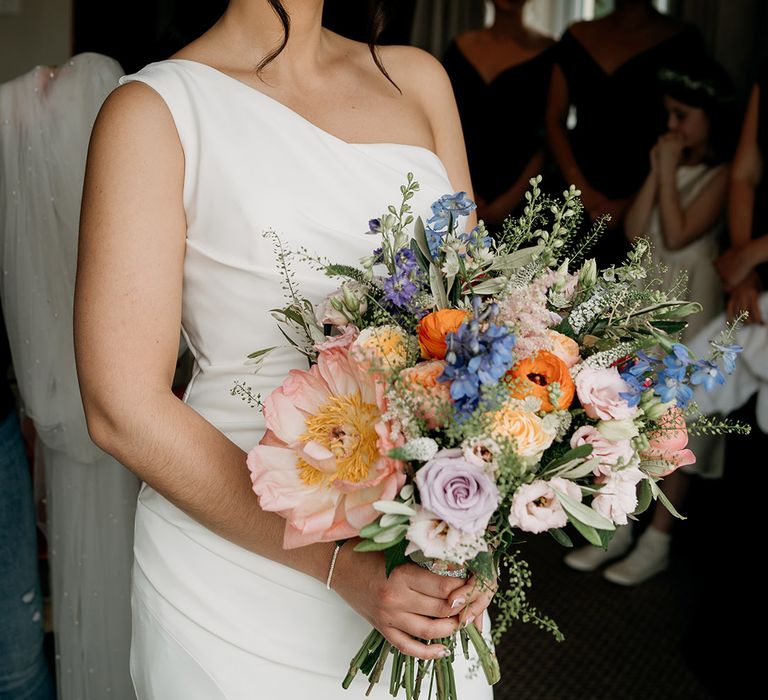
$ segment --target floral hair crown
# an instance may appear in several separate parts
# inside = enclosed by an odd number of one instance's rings
[[[669,68],[664,68],[659,71],[658,76],[661,82],[675,85],[693,93],[706,95],[710,99],[717,102],[730,102],[734,97],[729,94],[725,94],[717,88],[713,81],[709,79],[705,79],[697,80],[684,73],[681,73]]]

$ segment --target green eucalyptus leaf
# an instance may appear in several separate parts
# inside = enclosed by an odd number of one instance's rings
[[[639,483],[638,496],[638,504],[634,512],[634,515],[638,515],[646,511],[652,500],[652,492],[649,479],[644,479]]]
[[[467,565],[468,569],[477,575],[480,580],[486,582],[492,581],[495,577],[495,566],[491,552],[479,552]]]
[[[577,459],[581,460],[590,456],[593,448],[591,444],[584,444],[570,449],[555,459],[549,462],[541,472],[547,472],[557,468]]]
[[[449,307],[446,291],[444,285],[442,274],[437,266],[431,263],[429,270],[429,279],[431,291],[437,305],[437,309],[444,309]]]
[[[614,530],[615,528],[614,524],[609,520],[590,507],[577,501],[558,489],[553,488],[564,510],[570,515],[587,525],[597,529]]]
[[[380,543],[370,539],[363,540],[354,546],[354,551],[364,552],[377,551],[383,551],[399,543],[405,536],[403,534],[399,541],[397,540]]]
[[[385,560],[386,576],[388,577],[397,566],[407,563],[409,561],[405,554],[405,550],[407,546],[407,540],[404,538],[393,546],[385,550]]]
[[[561,528],[553,528],[555,529],[548,530],[549,534],[561,545],[569,548],[573,548],[573,542],[565,531]]]
[[[255,351],[246,356],[250,359],[255,359],[263,356],[267,354],[273,350],[277,348],[277,346],[273,346],[271,347]]]
[[[657,483],[646,479],[650,485],[653,496],[662,502],[662,503],[674,517],[685,521],[687,518],[678,513],[678,512],[660,488]]]
[[[421,217],[418,217],[415,222],[413,228],[413,238],[416,242],[420,251],[426,260],[431,261],[431,255],[425,232],[425,228]]]
[[[473,285],[472,290],[475,294],[488,295],[493,295],[498,294],[504,290],[509,282],[504,278],[499,277],[495,278],[487,279]]]
[[[586,525],[573,516],[569,513],[567,513],[568,518],[571,523],[576,529],[589,543],[599,547],[602,547],[602,540],[597,530],[593,527]]]

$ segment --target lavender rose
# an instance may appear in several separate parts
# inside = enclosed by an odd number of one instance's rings
[[[445,522],[467,533],[478,534],[484,531],[498,504],[499,497],[497,488],[493,480],[482,468],[470,463],[463,457],[460,448],[440,451],[417,472],[415,479],[423,506]]]

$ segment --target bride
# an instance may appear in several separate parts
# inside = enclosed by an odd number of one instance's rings
[[[287,349],[271,353],[256,375],[243,364],[249,351],[282,342],[269,310],[285,304],[267,230],[276,231],[289,250],[303,246],[350,265],[370,251],[371,239],[359,233],[395,199],[409,171],[422,185],[412,203],[414,213],[429,216],[429,204],[447,191],[471,190],[459,119],[448,79],[436,59],[412,47],[367,47],[322,28],[323,0],[231,0],[225,14],[207,33],[172,57],[124,78],[102,108],[91,139],[82,212],[75,313],[77,364],[88,425],[93,440],[144,480],[137,511],[134,549],[132,675],[139,699],[360,698],[368,682],[359,677],[348,694],[340,686],[349,662],[373,623],[401,651],[428,660],[448,653],[444,646],[417,641],[449,636],[464,623],[481,625],[490,599],[469,581],[441,577],[408,563],[387,578],[381,554],[355,552],[351,544],[341,547],[332,565],[333,541],[285,551],[282,547],[284,520],[257,507],[244,455],[261,437],[265,426],[260,413],[230,394],[234,383],[244,381],[265,398],[302,359]],[[195,359],[194,375],[182,402],[170,391],[180,326]],[[317,302],[334,287],[333,281],[295,263],[295,282]],[[457,690],[463,700],[489,699],[493,693],[481,676],[470,678],[457,659]],[[373,697],[389,697],[383,683]]]

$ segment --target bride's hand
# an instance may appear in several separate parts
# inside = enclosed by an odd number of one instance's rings
[[[387,579],[383,554],[354,552],[354,543],[348,542],[339,551],[331,587],[357,612],[379,630],[388,641],[403,653],[422,659],[436,659],[448,654],[447,648],[437,644],[425,644],[417,639],[428,640],[451,636],[459,629],[460,621],[457,612],[460,605],[455,597],[449,600],[456,590],[466,588],[468,584],[464,579],[439,576],[411,563],[396,567]],[[469,600],[469,593],[464,600]]]
[[[482,632],[483,620],[483,614],[490,604],[497,590],[497,580],[483,582],[475,576],[471,576],[462,586],[454,590],[449,597],[448,602],[455,609],[459,609],[459,623],[462,628],[474,622],[477,629]]]

